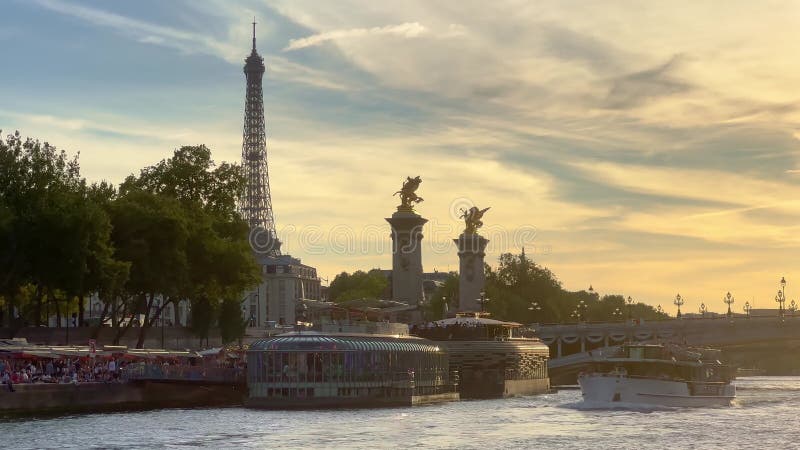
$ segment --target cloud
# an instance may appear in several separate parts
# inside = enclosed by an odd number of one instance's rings
[[[325,32],[316,34],[300,39],[292,39],[284,51],[291,51],[320,45],[326,42],[340,40],[373,36],[394,36],[404,38],[416,38],[429,32],[424,26],[417,22],[395,25],[389,25],[381,27],[344,29]],[[451,28],[449,32],[458,34],[458,29]]]
[[[730,0],[724,8],[701,2],[651,4],[646,12],[622,2],[581,2],[579,14],[572,4],[557,2],[407,0],[398,6],[365,0],[315,1],[186,2],[179,7],[149,11],[158,23],[123,16],[115,3],[102,3],[103,10],[64,0],[39,0],[44,8],[160,49],[221,57],[231,65],[203,59],[200,69],[241,78],[242,58],[249,49],[249,17],[259,15],[259,48],[266,57],[265,94],[273,200],[278,225],[316,223],[327,228],[342,223],[356,227],[379,224],[395,205],[391,194],[405,175],[420,174],[424,178],[422,212],[432,220],[447,215],[449,199],[468,196],[478,205],[492,206],[486,222],[515,228],[533,223],[540,243],[550,245],[553,251],[534,256],[554,270],[568,289],[594,287],[668,305],[678,289],[688,298],[710,298],[724,287],[749,298],[778,274],[800,269],[796,259],[800,218],[798,171],[800,109],[793,96],[800,60],[785,57],[796,50],[796,7],[788,3],[762,8],[749,1]],[[203,142],[213,148],[217,159],[237,160],[241,142],[241,90],[227,94],[206,84],[195,89],[188,80],[181,90],[197,89],[198,115],[154,122],[141,107],[102,115],[125,100],[74,103],[74,114],[53,112],[57,98],[28,102],[22,82],[0,94],[39,117],[7,119],[59,144],[81,149],[86,175],[95,178],[124,175],[166,156],[176,145]],[[291,249],[329,275],[339,271],[390,265],[388,254],[362,256],[310,255]],[[424,255],[426,268],[457,268],[454,254]],[[141,147],[139,133],[161,139]],[[136,86],[150,93],[154,107],[162,100],[146,86]],[[360,207],[341,208],[349,198]],[[164,67],[165,72],[195,67]]]
[[[241,49],[211,37],[206,33],[196,33],[139,20],[103,10],[60,0],[35,0],[36,4],[55,12],[83,20],[94,25],[112,28],[119,32],[133,37],[140,42],[173,48],[186,53],[205,53],[221,57],[230,62],[241,62]]]
[[[612,81],[611,87],[605,100],[605,107],[613,109],[620,109],[633,107],[653,99],[687,91],[693,87],[688,83],[677,79],[674,74],[681,59],[681,55],[675,55],[666,62],[655,67],[623,76]]]

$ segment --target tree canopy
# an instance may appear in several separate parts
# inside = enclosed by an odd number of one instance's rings
[[[100,321],[110,317],[116,327],[123,318],[143,315],[138,342],[140,347],[148,330],[160,318],[166,306],[181,301],[199,305],[193,317],[211,315],[195,328],[203,338],[222,310],[229,315],[242,292],[258,282],[259,269],[247,241],[247,224],[237,215],[236,200],[245,183],[240,168],[234,164],[215,164],[207,146],[185,146],[175,151],[173,156],[130,176],[117,188],[107,183],[88,184],[81,175],[77,156],[72,158],[47,143],[22,138],[16,133],[0,140],[0,291],[3,315],[0,322],[39,325],[52,316],[62,317],[76,313],[83,322],[83,297],[96,293],[106,304]],[[218,308],[223,301],[231,303],[225,308]],[[122,334],[133,321],[127,321]]]
[[[344,272],[337,275],[331,283],[329,289],[329,296],[332,301],[336,302],[340,302],[359,299],[381,299],[388,285],[388,280],[381,271],[376,268],[367,272],[359,270],[351,274]]]
[[[538,322],[543,323],[570,322],[580,319],[591,321],[613,321],[631,317],[652,320],[668,317],[664,313],[658,313],[652,306],[639,302],[629,305],[623,295],[617,294],[601,296],[592,290],[570,291],[564,290],[560,282],[550,270],[537,264],[523,253],[516,255],[509,253],[501,255],[496,270],[486,265],[486,295],[490,300],[487,304],[487,309],[495,318],[526,323]]]

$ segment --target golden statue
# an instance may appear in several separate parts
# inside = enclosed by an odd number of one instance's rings
[[[398,206],[398,211],[404,211],[413,212],[413,205],[424,200],[415,193],[422,181],[419,175],[413,178],[409,177],[408,176],[400,191],[397,191],[394,195],[400,194],[401,200],[401,205]]]
[[[461,214],[460,218],[463,218],[465,221],[465,227],[464,234],[476,234],[478,228],[482,227],[483,223],[481,220],[486,211],[490,210],[490,206],[482,210],[475,206],[474,206],[467,210],[461,207]]]

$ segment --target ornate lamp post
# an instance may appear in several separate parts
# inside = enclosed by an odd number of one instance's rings
[[[783,304],[785,300],[784,296],[783,291],[779,290],[776,295],[775,300],[779,305],[779,309],[778,313],[779,317],[783,317],[784,316],[783,309]]]
[[[663,310],[661,305],[660,304],[657,306],[658,320],[661,320],[662,318]]]
[[[621,322],[623,313],[622,311],[618,306],[612,313],[612,315],[616,320],[620,320]]]
[[[704,318],[706,311],[707,313],[707,308],[704,302],[700,304],[699,311],[700,313],[702,318]]]
[[[628,296],[627,298],[628,314],[628,319],[630,320],[632,317],[632,307],[634,303],[634,301],[631,296]]]
[[[680,294],[677,294],[676,298],[673,303],[677,306],[677,312],[676,316],[679,320],[682,316],[680,308],[684,303],[684,301]]]
[[[794,316],[794,314],[797,310],[797,305],[794,299],[790,303],[789,310],[792,317]]]
[[[538,302],[534,301],[531,301],[530,305],[527,309],[532,312],[533,317],[537,317],[542,308],[539,306]]]
[[[779,313],[780,317],[784,317],[784,306],[783,306],[786,298],[785,295],[785,287],[787,283],[785,279],[785,277],[782,277],[780,281],[781,291],[780,289],[779,302]]]
[[[486,295],[484,291],[480,291],[480,298],[475,300],[480,304],[481,309],[481,313],[485,313],[485,308],[486,304],[491,300],[488,298],[486,298]]]
[[[570,316],[577,322],[579,321],[579,313],[577,309],[575,309],[571,314]]]
[[[744,304],[743,309],[746,314],[746,316],[749,320],[751,311],[752,308],[749,302],[750,301],[748,301]]]
[[[735,301],[734,297],[732,296],[730,292],[728,292],[725,297],[724,300],[724,304],[725,302],[728,306],[727,315],[728,318],[732,317],[731,304],[733,304]]]
[[[577,306],[577,310],[579,314],[579,320],[582,321],[586,321],[585,313],[588,308],[588,305],[582,300],[580,300]]]

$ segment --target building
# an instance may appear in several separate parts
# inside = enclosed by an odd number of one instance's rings
[[[301,300],[321,300],[321,284],[315,268],[302,264],[300,259],[288,255],[272,256],[264,255],[258,258],[262,269],[262,282],[256,289],[248,294],[242,302],[244,318],[248,321],[250,326],[261,327],[273,325],[294,325],[303,312],[298,310],[301,305]]]

